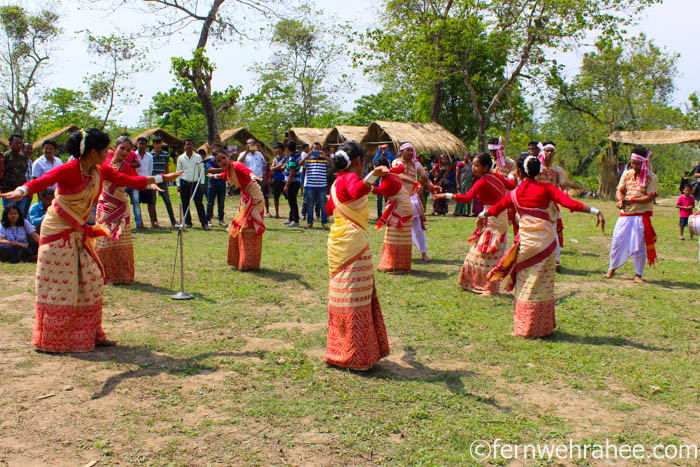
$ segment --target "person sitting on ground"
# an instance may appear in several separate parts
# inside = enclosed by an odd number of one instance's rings
[[[39,238],[31,224],[24,218],[21,211],[17,205],[9,205],[4,209],[0,226],[0,262],[4,262],[15,263],[36,261],[38,248]]]
[[[40,232],[41,224],[49,207],[53,202],[55,191],[53,188],[48,188],[39,193],[38,197],[39,201],[35,203],[30,207],[29,214],[29,220],[36,232]]]

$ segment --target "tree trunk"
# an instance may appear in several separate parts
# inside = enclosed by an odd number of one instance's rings
[[[443,93],[442,92],[442,82],[436,82],[434,86],[433,100],[432,105],[431,118],[431,122],[440,123],[440,119],[442,106]]]
[[[209,145],[220,142],[220,138],[218,128],[218,123],[217,114],[211,96],[207,90],[207,89],[202,88],[197,89],[197,94],[202,105],[205,118],[207,124],[208,136],[207,141]]]
[[[509,144],[510,136],[512,128],[512,121],[509,117],[506,126],[506,130],[505,134],[503,151],[506,156],[508,156]],[[517,161],[517,156],[516,159]]]
[[[615,143],[611,141],[609,148],[601,153],[600,173],[598,194],[600,198],[609,199],[615,199],[616,188],[618,184],[617,167],[616,152]]]
[[[487,145],[486,142],[486,135],[485,135],[488,123],[488,119],[483,117],[478,119],[479,125],[477,135],[478,148],[478,152],[486,152]]]

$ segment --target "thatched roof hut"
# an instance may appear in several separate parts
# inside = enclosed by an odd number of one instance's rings
[[[360,142],[365,147],[365,151],[369,154],[375,154],[379,145],[388,144],[394,155],[397,155],[400,145],[405,142],[410,142],[418,153],[425,152],[435,155],[443,154],[461,157],[467,151],[467,147],[462,141],[439,124],[433,122],[425,123],[374,121],[368,128],[367,132]]]
[[[5,138],[0,137],[0,150],[6,151],[9,150],[9,141]]]
[[[153,136],[157,136],[161,137],[164,143],[169,147],[174,149],[176,153],[181,154],[184,150],[184,140],[178,137],[173,135],[159,127],[155,127],[147,130],[137,135],[133,140],[135,142],[138,138],[142,137],[146,138],[150,142]]]
[[[347,141],[351,141],[360,142],[367,132],[367,126],[350,126],[338,125],[331,130],[324,139],[323,144],[334,146],[338,146]]]
[[[267,157],[273,157],[273,149],[244,127],[229,128],[220,133],[219,137],[222,145],[226,146],[228,143],[237,142],[243,147],[248,139],[252,138],[259,142],[263,145],[263,151]],[[197,149],[203,149],[209,153],[209,146],[207,142]]]
[[[661,145],[690,143],[700,143],[700,131],[684,130],[650,130],[644,131],[641,130],[637,131],[615,131],[606,139],[618,143],[644,145]]]
[[[42,145],[45,141],[51,139],[57,142],[60,146],[66,141],[60,142],[57,140],[67,140],[70,135],[76,131],[81,129],[76,124],[71,124],[48,134],[32,143],[34,152],[41,152]],[[65,135],[65,139],[61,137]]]
[[[323,142],[328,134],[332,130],[329,128],[296,127],[289,129],[288,134],[287,141],[295,141],[298,147],[306,143],[310,145],[316,142]]]

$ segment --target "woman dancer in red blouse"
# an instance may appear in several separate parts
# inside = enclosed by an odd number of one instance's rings
[[[505,251],[509,221],[507,212],[497,217],[493,217],[486,222],[481,221],[477,222],[477,229],[469,239],[473,244],[465,259],[458,282],[464,289],[487,295],[498,294],[500,283],[488,281],[488,274],[496,265]],[[438,194],[434,195],[436,199],[444,198],[453,199],[460,203],[469,203],[476,197],[484,206],[484,210],[495,204],[509,191],[515,188],[515,181],[504,178],[498,171],[492,171],[493,164],[490,154],[483,152],[474,157],[472,170],[475,176],[480,177],[466,194]]]
[[[338,173],[326,206],[329,215],[334,215],[334,222],[329,234],[327,246],[330,277],[328,292],[328,333],[325,360],[332,365],[357,370],[367,370],[389,353],[389,344],[382,314],[376,291],[373,269],[372,256],[369,250],[367,227],[369,219],[368,194],[377,178],[386,175],[390,171],[381,165],[363,179],[359,177],[363,168],[362,158],[364,151],[357,143],[347,142],[335,155],[334,165]]]
[[[604,233],[605,219],[597,209],[573,200],[552,184],[539,182],[534,179],[539,174],[541,165],[537,157],[526,154],[518,159],[518,177],[523,181],[519,186],[495,205],[482,213],[480,217],[488,218],[502,214],[509,208],[514,208],[520,217],[520,228],[514,244],[491,273],[490,279],[498,281],[505,279],[507,288],[514,289],[515,302],[514,321],[514,335],[529,338],[538,338],[552,334],[555,327],[555,308],[554,293],[556,234],[555,225],[550,220],[550,203],[556,203],[573,211],[588,212],[597,215],[597,223]]]
[[[57,184],[54,200],[42,223],[36,275],[36,316],[32,342],[37,349],[50,352],[79,352],[92,351],[95,346],[115,345],[114,341],[107,339],[102,327],[102,296],[104,272],[94,249],[96,237],[109,235],[104,229],[87,225],[90,214],[105,181],[121,186],[142,190],[149,184],[175,180],[182,172],[149,177],[131,177],[120,173],[108,165],[104,165],[109,149],[109,136],[97,129],[73,132],[65,147],[75,158],[11,192],[0,194],[4,198],[18,201],[39,192],[52,185]]]

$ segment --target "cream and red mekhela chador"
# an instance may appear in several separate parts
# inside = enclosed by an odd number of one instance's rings
[[[503,147],[502,137],[499,137],[498,144],[489,144],[488,147],[489,151],[496,151],[495,157],[492,153],[495,164],[495,172],[507,179],[512,172],[517,168],[515,161],[504,154]],[[507,216],[509,224],[513,226],[514,235],[517,235],[518,229],[518,224],[515,215],[515,211],[509,208]],[[485,206],[483,210],[487,210]]]
[[[459,279],[459,284],[466,290],[477,292],[489,291],[493,293],[498,293],[500,288],[500,282],[489,281],[488,276],[491,271],[498,263],[504,253],[507,240],[507,232],[509,223],[508,212],[503,212],[499,216],[487,218],[484,226],[477,229],[468,240],[473,244],[465,258]],[[483,205],[486,210],[500,201],[509,191],[515,189],[515,182],[504,178],[499,172],[487,174],[480,178],[465,195],[454,195],[453,199],[460,203],[470,203],[476,196]]]
[[[562,190],[567,178],[566,173],[563,168],[555,165],[552,165],[548,167],[544,164],[544,156],[540,157],[541,165],[541,172],[535,177],[536,181],[544,183],[550,183]],[[556,256],[556,263],[560,263],[560,253],[563,242],[563,230],[564,228],[559,208],[554,202],[550,207],[550,218],[555,225],[557,236],[556,235],[557,245],[555,254]]]
[[[375,287],[374,272],[367,231],[369,212],[367,195],[371,189],[354,173],[340,172],[331,190],[331,196],[326,205],[327,213],[335,218],[329,234],[327,245],[330,279],[328,289],[328,334],[325,357],[325,361],[337,366],[357,370],[369,369],[382,358],[389,355],[389,344],[382,314]]]
[[[641,204],[636,203],[632,204],[625,203],[613,231],[611,244],[609,269],[617,269],[626,263],[630,256],[633,256],[635,273],[641,277],[644,271],[646,261],[648,260],[650,266],[656,262],[657,257],[655,249],[656,235],[651,222],[654,204],[652,200],[647,203]],[[658,193],[658,177],[653,172],[648,171],[644,181],[641,173],[637,176],[632,168],[621,175],[617,190],[627,201],[636,197],[652,195]]]
[[[266,229],[263,221],[264,209],[264,198],[259,184],[254,181],[255,174],[242,163],[233,161],[221,176],[231,184],[241,189],[239,212],[226,230],[230,233],[227,254],[227,263],[240,270],[257,270],[260,266],[262,250],[262,236]]]
[[[554,292],[556,232],[549,215],[551,203],[557,203],[573,211],[580,211],[584,208],[583,204],[570,198],[552,184],[538,182],[527,177],[521,185],[488,210],[489,216],[498,216],[509,208],[514,208],[520,217],[520,227],[514,243],[490,275],[491,280],[501,281],[505,279],[505,287],[509,290],[514,290],[515,303],[514,320],[514,334],[522,337],[537,338],[552,334],[555,327],[555,307]]]
[[[135,275],[134,257],[130,219],[130,212],[129,199],[124,187],[106,180],[97,204],[96,223],[109,232],[109,237],[96,239],[96,252],[104,268],[105,284],[133,284]],[[118,163],[114,162],[113,154],[108,157],[103,165],[110,167],[118,172],[131,177],[138,176],[137,172],[125,161]]]
[[[425,222],[426,220],[423,207],[418,194],[418,189],[421,185],[418,181],[418,177],[422,178],[427,176],[425,169],[415,158],[407,164],[402,158],[396,158],[392,164],[394,168],[403,167],[403,170],[398,174],[405,189],[409,195],[413,210],[411,231],[413,242],[421,253],[427,253],[426,231]],[[402,147],[408,144],[406,142]]]
[[[97,343],[107,339],[102,329],[102,293],[104,278],[102,267],[94,248],[96,236],[108,236],[102,228],[85,225],[102,188],[103,181],[142,190],[146,187],[146,177],[130,177],[120,173],[108,166],[96,166],[89,176],[82,176],[79,160],[75,159],[26,184],[30,194],[38,193],[53,184],[57,184],[54,201],[48,210],[42,224],[36,276],[36,314],[32,342],[37,349],[50,352],[75,352],[92,351]]]
[[[403,165],[391,169],[392,173],[383,177],[378,187],[372,187],[372,193],[384,196],[388,201],[383,214],[376,224],[378,230],[386,226],[382,254],[377,270],[381,271],[400,272],[410,272],[412,259],[412,226],[413,208],[410,196],[406,191],[398,174],[403,171]]]

